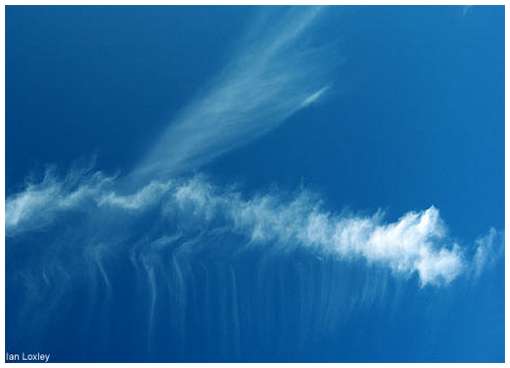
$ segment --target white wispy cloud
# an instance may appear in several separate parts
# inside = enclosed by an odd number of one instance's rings
[[[213,246],[215,261],[255,247],[275,256],[296,250],[320,259],[321,268],[330,263],[343,272],[326,271],[318,281],[297,267],[300,306],[298,339],[302,344],[317,331],[333,330],[337,320],[344,318],[351,308],[372,304],[376,295],[385,296],[389,273],[400,281],[417,277],[421,286],[445,286],[463,275],[479,277],[502,253],[502,235],[493,229],[475,241],[474,248],[460,245],[450,236],[437,208],[406,212],[396,221],[388,221],[380,210],[371,216],[329,212],[318,196],[303,190],[291,196],[277,191],[247,197],[237,190],[219,188],[200,177],[182,178],[182,171],[195,168],[274,129],[296,112],[320,101],[331,89],[330,71],[336,58],[328,45],[317,46],[311,37],[314,23],[321,8],[301,7],[282,11],[270,17],[261,17],[242,39],[231,60],[210,84],[208,89],[191,101],[169,125],[154,146],[127,177],[109,176],[89,170],[72,170],[62,178],[50,169],[40,182],[30,182],[20,191],[6,198],[6,233],[9,238],[8,246],[26,245],[24,235],[46,231],[45,243],[38,247],[30,237],[29,246],[33,246],[32,259],[10,274],[11,279],[18,278],[16,286],[27,291],[25,299],[29,305],[21,319],[25,327],[25,317],[52,319],[53,309],[72,289],[71,284],[81,285],[85,278],[91,306],[102,305],[103,311],[108,309],[115,291],[115,278],[110,278],[110,273],[122,270],[113,263],[125,256],[134,266],[135,284],[140,283],[148,298],[148,338],[153,337],[164,312],[164,318],[171,317],[172,329],[184,341],[189,310],[188,291],[195,288],[192,261],[206,273],[214,271],[201,264],[200,252]],[[220,262],[228,277],[220,278],[222,291],[229,288],[232,314],[225,307],[217,318],[232,330],[236,346],[240,345],[239,301],[237,295],[236,273],[230,262]],[[356,285],[352,289],[345,275],[363,264],[367,267],[359,272],[369,274],[370,278],[354,278]],[[267,269],[256,264],[259,281]]]
[[[232,59],[213,81],[207,91],[193,100],[169,126],[155,146],[126,178],[108,177],[99,172],[73,170],[61,179],[50,169],[40,183],[29,183],[22,191],[6,198],[6,232],[9,237],[21,236],[25,233],[47,228],[71,213],[80,213],[91,218],[114,219],[120,214],[119,222],[143,214],[155,208],[160,210],[160,221],[171,218],[175,221],[191,221],[205,231],[224,231],[242,235],[249,245],[271,246],[278,250],[303,248],[346,261],[359,260],[389,268],[396,275],[407,277],[417,275],[422,286],[448,284],[466,271],[478,275],[495,257],[498,240],[492,232],[476,241],[476,250],[473,257],[468,257],[462,247],[451,239],[436,207],[408,212],[393,222],[387,222],[379,211],[372,216],[342,215],[326,211],[318,198],[305,191],[286,201],[277,193],[245,198],[238,192],[219,189],[199,178],[184,181],[175,174],[182,170],[196,167],[275,128],[295,112],[319,101],[330,88],[329,75],[331,50],[328,46],[311,46],[310,31],[321,9],[307,7],[285,10],[273,17],[261,18],[244,37]],[[119,230],[129,234],[129,226],[121,224],[111,229],[103,229],[104,233]],[[174,233],[158,238],[178,241]],[[104,225],[99,221],[90,221],[88,227]],[[164,244],[148,237],[147,244]],[[200,237],[194,242],[187,241],[187,247],[193,248]]]
[[[92,173],[88,170],[71,170],[63,179],[57,176],[54,169],[50,168],[46,172],[41,182],[37,183],[28,182],[24,190],[8,197],[6,201],[6,214],[5,223],[7,236],[14,235],[19,232],[24,232],[38,229],[50,225],[58,214],[65,211],[85,210],[90,206],[90,202],[104,190],[112,185],[115,180],[115,177],[107,177],[100,172]]]
[[[370,263],[374,263],[388,267],[396,273],[409,276],[416,272],[419,276],[422,285],[448,283],[457,277],[465,266],[460,247],[447,238],[446,229],[435,206],[421,212],[409,212],[393,223],[384,223],[379,213],[372,217],[340,216],[322,210],[320,202],[304,191],[288,203],[273,195],[265,195],[246,200],[241,199],[239,194],[231,193],[218,194],[213,186],[198,180],[192,180],[185,185],[178,187],[175,193],[175,203],[181,210],[190,211],[207,219],[222,215],[232,226],[232,230],[248,235],[252,243],[272,243],[286,247],[308,247],[344,259],[363,259]]]
[[[161,198],[161,196],[169,190],[170,186],[170,182],[165,183],[151,182],[140,190],[132,194],[124,195],[124,196],[115,194],[113,191],[97,196],[97,204],[100,206],[109,206],[129,210],[138,210],[148,205],[152,204]]]
[[[31,184],[23,191],[7,199],[7,236],[15,236],[50,224],[60,214],[65,217],[67,211],[83,211],[94,217],[100,210],[112,211],[112,216],[120,212],[135,216],[143,213],[148,208],[158,207],[161,218],[171,218],[174,222],[186,218],[210,231],[219,226],[223,229],[246,238],[246,245],[270,246],[283,251],[300,248],[332,256],[344,261],[359,260],[389,268],[398,276],[408,277],[417,274],[422,285],[440,285],[450,283],[467,269],[479,274],[483,268],[496,254],[494,250],[497,243],[496,233],[492,229],[488,235],[476,241],[477,251],[472,259],[467,257],[460,246],[450,237],[437,209],[433,206],[423,211],[409,212],[393,222],[386,222],[380,211],[371,216],[340,215],[324,210],[321,200],[309,192],[302,191],[289,200],[284,200],[276,193],[244,198],[241,193],[234,191],[223,191],[199,177],[183,180],[150,183],[133,192],[123,193],[116,190],[115,179],[96,174],[88,176],[82,186],[69,186],[67,177],[61,180],[47,176],[40,184]]]
[[[324,93],[326,93],[329,88],[329,86],[326,86],[319,89],[319,90],[313,93],[304,100],[302,106],[305,107],[310,105],[313,104],[319,100]]]
[[[473,273],[475,277],[479,277],[485,268],[489,267],[503,255],[504,247],[503,249],[504,238],[503,233],[491,228],[489,232],[475,241],[476,247],[476,251],[473,258]]]
[[[310,29],[321,11],[318,7],[304,7],[277,11],[270,17],[264,17],[254,24],[241,41],[231,60],[212,81],[207,91],[193,99],[170,124],[157,143],[140,163],[132,175],[134,181],[140,178],[164,178],[178,171],[195,167],[213,159],[217,156],[256,138],[275,128],[295,112],[317,101],[326,91],[331,68],[335,61],[331,48],[325,45],[312,47]]]

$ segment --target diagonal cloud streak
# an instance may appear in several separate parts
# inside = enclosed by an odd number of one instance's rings
[[[316,7],[298,7],[262,19],[249,31],[232,60],[216,77],[207,91],[189,104],[169,126],[155,145],[136,168],[130,177],[136,182],[141,178],[165,178],[184,170],[197,167],[228,151],[259,137],[277,127],[286,119],[299,110],[318,100],[328,90],[328,76],[333,66],[333,50],[327,46],[313,46],[312,30],[315,19],[319,16],[321,9]]]

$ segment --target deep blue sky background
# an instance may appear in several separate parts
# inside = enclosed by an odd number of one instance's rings
[[[291,191],[302,185],[322,194],[328,208],[337,212],[345,208],[370,214],[382,207],[391,221],[408,211],[438,206],[453,236],[466,245],[492,227],[504,229],[504,7],[471,7],[464,15],[462,7],[333,7],[326,11],[320,24],[326,36],[335,40],[343,61],[333,78],[331,92],[320,102],[296,114],[274,132],[211,163],[202,169],[217,183],[240,183],[246,193],[265,191],[274,185]],[[183,106],[193,99],[228,59],[239,37],[257,11],[256,7],[6,7],[6,184],[8,196],[21,188],[26,176],[52,162],[63,170],[77,160],[97,153],[97,167],[107,172],[128,172]],[[276,353],[262,349],[246,358],[253,360],[453,360],[501,361],[504,356],[504,288],[502,261],[476,283],[455,284],[440,292],[425,290],[403,301],[395,318],[368,312],[329,339],[298,353]],[[191,351],[181,357],[200,359],[229,359],[220,355],[204,355]],[[69,341],[54,335],[51,346],[60,346],[62,356]],[[101,359],[117,359],[119,348]]]

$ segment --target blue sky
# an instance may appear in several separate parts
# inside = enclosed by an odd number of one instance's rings
[[[504,357],[504,283],[503,252],[504,208],[504,7],[327,7],[323,8],[243,7],[7,7],[6,13],[6,247],[7,352],[50,352],[54,361],[503,361]]]

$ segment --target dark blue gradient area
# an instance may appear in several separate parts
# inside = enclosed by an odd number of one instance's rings
[[[30,213],[30,228],[10,233],[15,214],[6,212],[6,353],[50,353],[50,362],[504,362],[504,250],[487,247],[482,270],[476,255],[481,238],[492,229],[504,235],[504,6],[334,6],[312,11],[282,7],[6,6],[6,200],[27,190],[27,183],[48,183],[46,188],[55,188],[62,179],[86,198],[73,205],[66,189],[40,191],[53,198]],[[264,226],[317,209],[313,205],[285,210],[304,189],[319,196],[320,210],[331,218],[370,217],[383,212],[383,224],[400,222],[404,214],[436,207],[463,266],[448,282],[425,283],[418,264],[403,272],[378,252],[373,263],[369,257],[341,256],[299,239],[301,232],[291,226],[279,228],[277,236],[258,239],[271,230],[252,222],[251,211],[275,208],[257,217]],[[158,163],[149,175],[179,183],[198,176],[229,193],[241,193],[211,211],[202,201],[212,201],[212,195],[173,186],[142,212],[134,213],[144,194],[125,201],[98,195],[113,185],[117,193],[132,193],[143,186],[132,177],[149,160]],[[264,198],[280,198],[272,208]],[[246,219],[240,224],[235,214],[242,211]],[[252,128],[236,131],[239,121]],[[221,129],[222,139],[207,132]],[[179,205],[183,195],[194,200]],[[271,26],[280,31],[274,42]],[[116,184],[94,174],[100,171]],[[168,163],[179,162],[179,172]]]

